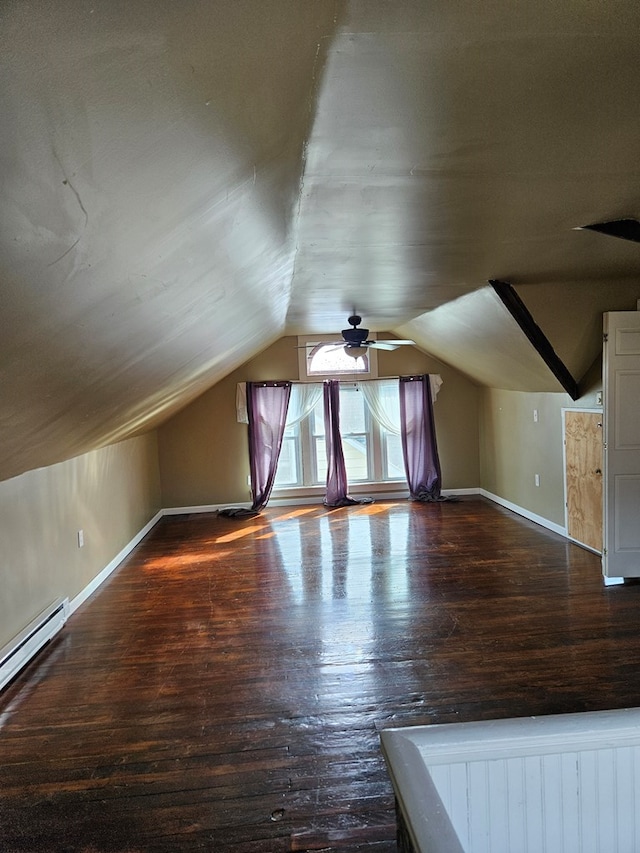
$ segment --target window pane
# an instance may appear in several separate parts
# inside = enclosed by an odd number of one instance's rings
[[[348,482],[369,480],[368,465],[368,436],[348,436],[343,435],[342,443]],[[325,484],[327,475],[327,462],[325,437],[315,437],[315,483]]]
[[[355,388],[340,388],[340,428],[342,435],[353,433],[362,433],[366,431],[365,418],[365,407],[363,395]]]
[[[380,383],[378,390],[382,405],[392,423],[398,425],[400,424],[400,410],[398,382],[396,380],[389,383]]]
[[[299,484],[299,478],[297,456],[297,441],[295,436],[287,437],[285,434],[279,459],[276,476],[274,483],[274,487],[283,487]]]
[[[367,352],[356,359],[346,354],[342,344],[331,344],[309,345],[307,352],[307,375],[322,375],[364,373],[370,373],[369,358]]]
[[[343,436],[343,450],[348,482],[369,480],[368,469],[368,441],[366,435],[354,436]]]
[[[342,444],[349,483],[371,482],[374,477],[382,481],[403,481],[405,477],[401,438],[381,428],[379,433],[372,431],[372,420],[363,393],[350,382],[340,387],[340,413]],[[327,465],[325,439],[323,398],[319,400],[306,421],[286,428],[275,484],[276,489],[307,485],[324,485],[326,481]],[[397,385],[389,383],[389,387],[381,390],[389,402],[399,407]]]
[[[325,432],[324,425],[324,403],[322,398],[316,405],[312,411],[311,415],[312,433],[315,437],[319,435],[324,436]]]
[[[365,405],[363,395],[355,388],[340,388],[340,431],[342,435],[353,433],[362,433],[367,431],[366,422]],[[312,432],[314,436],[324,435],[324,405],[321,399],[312,411]]]
[[[325,436],[324,435],[314,440],[315,448],[315,483],[325,483],[327,478],[327,464]]]
[[[384,431],[383,437],[384,445],[384,475],[386,479],[401,479],[405,477],[404,465],[401,441],[401,437]]]

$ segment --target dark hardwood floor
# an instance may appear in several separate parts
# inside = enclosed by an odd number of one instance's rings
[[[115,853],[330,851],[334,853],[391,853],[395,848],[395,820],[392,793],[379,748],[379,731],[385,727],[640,706],[640,584],[604,588],[597,556],[480,498],[429,506],[395,501],[329,511],[322,507],[270,509],[255,519],[232,520],[206,514],[165,518],[42,653],[0,696],[0,849],[5,853]]]

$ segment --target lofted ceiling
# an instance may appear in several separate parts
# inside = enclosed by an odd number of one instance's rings
[[[67,458],[155,426],[282,335],[337,332],[355,307],[371,330],[396,332],[484,385],[528,391],[562,390],[487,283],[492,278],[510,282],[577,382],[599,355],[602,311],[634,309],[639,296],[640,245],[576,227],[640,214],[640,5],[634,0],[492,0],[479,4],[444,0],[7,0],[0,5],[0,311],[0,479]]]

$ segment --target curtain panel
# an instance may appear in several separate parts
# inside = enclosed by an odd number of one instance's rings
[[[324,417],[327,465],[326,493],[324,501],[325,506],[335,507],[348,505],[354,502],[348,496],[348,484],[340,429],[339,404],[340,384],[338,380],[329,380],[324,383]]]
[[[399,380],[396,378],[361,381],[357,381],[357,386],[362,393],[366,403],[373,418],[380,426],[393,435],[400,435],[401,431],[399,400]],[[429,374],[428,379],[432,403],[435,403],[440,388],[443,383],[440,374]]]
[[[292,384],[291,393],[286,421],[286,427],[294,426],[309,416],[322,397],[323,393],[323,384],[319,382],[314,383],[306,383]]]
[[[398,388],[398,379],[383,379],[357,383],[372,416],[379,425],[393,435],[399,435],[401,430]]]
[[[284,433],[287,413],[291,391],[291,382],[274,382],[266,383],[246,382],[246,396],[248,423],[250,474],[253,503],[251,509],[256,512],[261,510],[268,502],[273,486]]]
[[[411,500],[428,502],[445,500],[441,494],[441,473],[437,447],[433,412],[431,386],[428,375],[400,377],[399,386],[402,448],[409,491]]]
[[[339,404],[340,390],[340,382],[336,380],[329,380],[324,382],[324,415],[327,468],[326,494],[323,503],[329,507],[339,507],[373,502],[370,497],[355,499],[348,494],[348,481],[340,429],[340,408]]]
[[[238,383],[237,392],[238,419],[249,423],[249,449],[252,496],[252,512],[259,512],[267,504],[273,488],[285,429],[298,423],[309,415],[322,395],[324,400],[325,437],[328,463],[324,505],[334,507],[371,502],[370,498],[357,500],[348,495],[348,481],[340,428],[340,381],[328,380],[323,383],[261,382]],[[440,376],[427,374],[390,380],[377,380],[358,383],[372,416],[386,430],[401,437],[405,471],[411,499],[422,501],[438,501],[447,500],[441,494],[441,469],[438,455],[433,410],[433,402],[442,383]],[[397,396],[389,391],[398,387]]]

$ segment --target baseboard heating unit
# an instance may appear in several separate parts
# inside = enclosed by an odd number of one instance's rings
[[[60,631],[66,622],[69,611],[69,599],[59,599],[47,608],[18,634],[12,641],[0,650],[0,690],[2,690],[35,655],[40,649]]]

